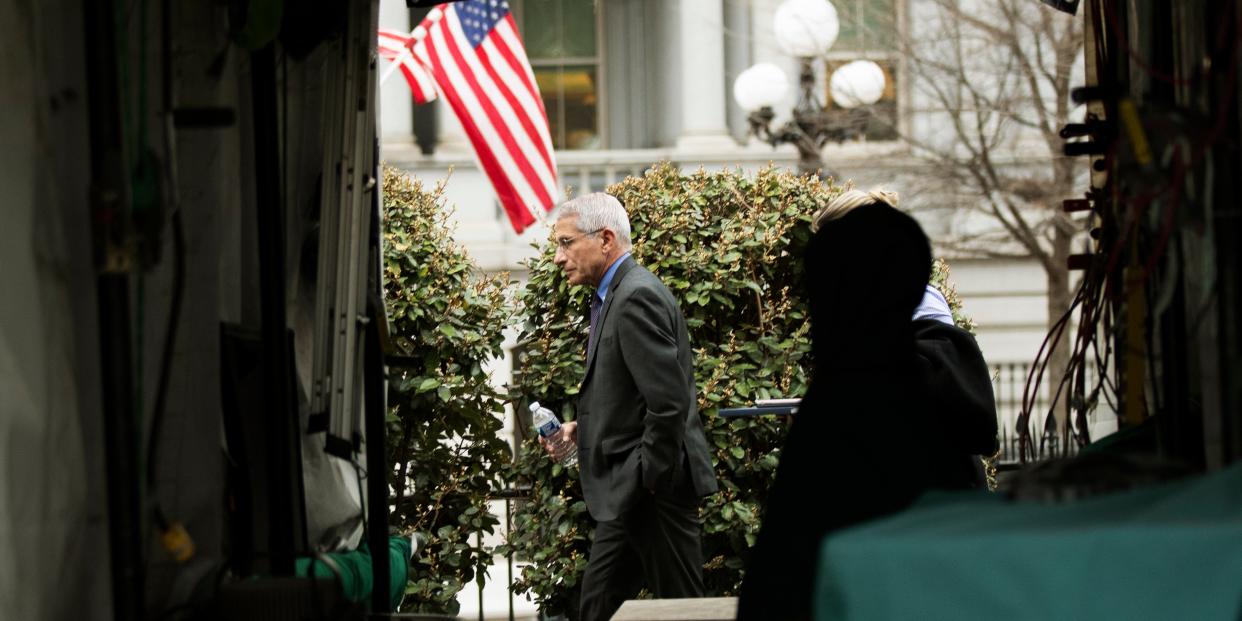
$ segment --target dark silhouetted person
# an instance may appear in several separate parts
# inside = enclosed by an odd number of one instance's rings
[[[925,295],[932,260],[929,242],[914,219],[894,208],[895,194],[852,190],[838,197],[816,218],[814,235],[805,254],[805,293],[809,297],[814,371],[782,451],[776,479],[766,503],[760,536],[748,559],[739,605],[739,620],[809,620],[820,545],[825,533],[903,509],[929,489],[968,489],[982,485],[977,455],[994,453],[997,446],[995,408],[988,368],[972,335],[936,317],[911,320]]]

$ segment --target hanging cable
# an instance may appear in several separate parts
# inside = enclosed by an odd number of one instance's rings
[[[180,208],[172,213],[173,245],[173,275],[172,298],[170,305],[168,321],[165,329],[163,346],[160,362],[160,371],[156,391],[150,431],[147,438],[146,453],[148,457],[146,472],[147,489],[154,490],[158,468],[156,457],[159,449],[159,439],[166,414],[166,406],[173,351],[178,330],[185,285],[185,251],[184,230]]]
[[[160,446],[163,426],[167,415],[167,402],[172,366],[185,290],[185,265],[186,249],[183,217],[180,204],[177,151],[174,128],[174,94],[171,40],[171,1],[165,0],[161,3],[161,77],[164,154],[162,165],[165,204],[170,206],[172,235],[172,286],[169,313],[164,333],[150,427],[146,440],[146,487],[154,524],[159,532],[159,539],[163,548],[178,562],[187,562],[195,553],[194,541],[182,523],[167,516],[156,493]]]

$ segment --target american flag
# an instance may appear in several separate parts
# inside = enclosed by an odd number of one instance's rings
[[[467,0],[432,9],[420,26],[427,33],[414,41],[411,48],[416,59],[433,77],[442,95],[454,111],[473,146],[480,167],[488,177],[515,230],[520,233],[552,208],[557,197],[556,169],[547,118],[535,79],[511,14],[508,2],[501,0]]]
[[[380,56],[393,63],[392,67],[400,70],[409,85],[415,104],[423,104],[436,99],[435,81],[415,59],[411,47],[417,39],[421,39],[426,34],[424,27],[420,26],[408,35],[395,31],[379,28],[377,42],[377,50]]]

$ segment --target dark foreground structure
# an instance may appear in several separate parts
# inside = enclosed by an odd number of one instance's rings
[[[377,3],[365,0],[294,2],[5,2],[0,22],[7,50],[0,82],[4,99],[3,254],[5,297],[0,345],[4,397],[0,519],[4,617],[16,619],[349,618],[391,610],[391,570],[406,574],[401,552],[389,553],[384,455],[383,308],[380,298],[375,46]]]
[[[391,607],[383,436],[385,323],[379,297],[375,42],[377,3],[364,0],[190,2],[10,0],[0,4],[3,114],[0,118],[0,283],[0,614],[11,619],[341,618],[384,617]],[[1242,156],[1240,54],[1242,2],[1047,1],[1075,11],[1087,34],[1086,122],[1059,129],[1067,151],[1093,172],[1081,196],[1066,196],[1065,210],[1092,212],[1090,250],[1065,258],[1083,278],[1066,347],[1074,349],[1068,377],[1042,377],[1071,409],[1064,441],[1098,448],[1068,462],[1010,473],[1011,495],[1031,499],[1079,497],[1192,475],[1227,476],[1242,454]],[[363,601],[350,601],[334,579],[298,579],[297,569],[324,547],[367,549],[373,589]],[[1084,412],[1104,398],[1116,399],[1123,431],[1103,441],[1085,436]],[[1171,593],[1180,573],[1155,545],[1146,549]],[[1165,508],[1217,488],[1207,484],[1182,494],[1137,496]],[[846,584],[833,601],[846,602],[869,586]]]

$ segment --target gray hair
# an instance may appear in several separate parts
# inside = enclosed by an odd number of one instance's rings
[[[573,216],[577,216],[576,228],[584,234],[603,229],[613,230],[622,248],[628,250],[631,246],[631,228],[627,213],[618,199],[606,193],[597,192],[580,196],[561,205],[555,213],[555,220]]]
[[[859,207],[871,204],[883,204],[896,208],[898,204],[898,193],[879,189],[864,191],[850,188],[844,191],[836,197],[825,207],[814,215],[811,227],[814,233],[826,223],[840,218]]]

